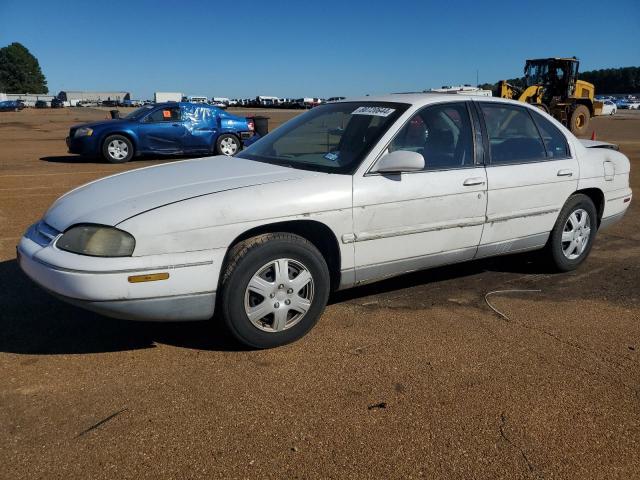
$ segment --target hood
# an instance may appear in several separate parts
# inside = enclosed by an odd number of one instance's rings
[[[60,232],[75,224],[91,223],[115,226],[119,223],[138,214],[187,199],[219,192],[269,183],[289,181],[320,174],[316,172],[300,170],[233,157],[217,156],[183,161],[144,168],[118,174],[89,183],[69,192],[58,199],[45,214],[44,221]]]
[[[79,128],[90,128],[95,129],[100,127],[105,126],[111,125],[117,122],[122,123],[124,119],[106,119],[104,120],[87,123],[78,124],[71,127],[71,130],[75,130]]]

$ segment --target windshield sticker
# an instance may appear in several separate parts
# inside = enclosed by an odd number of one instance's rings
[[[334,162],[338,160],[339,156],[340,155],[336,152],[328,152],[328,153],[324,155],[324,158],[330,161]]]
[[[167,119],[170,118],[171,118],[171,111],[169,110],[163,110],[163,117]]]
[[[351,113],[354,115],[368,115],[375,116],[386,117],[393,113],[396,109],[384,107],[368,106],[361,106]]]

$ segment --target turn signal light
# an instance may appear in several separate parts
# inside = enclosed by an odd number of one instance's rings
[[[161,280],[165,280],[169,278],[169,272],[164,272],[162,273],[158,273],[141,275],[131,276],[128,277],[128,281],[131,283],[137,283],[155,281]]]

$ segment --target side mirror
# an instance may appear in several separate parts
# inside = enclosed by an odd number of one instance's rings
[[[404,150],[399,150],[383,155],[379,160],[373,171],[379,173],[397,173],[417,171],[422,171],[425,167],[425,161],[423,155],[416,152]]]

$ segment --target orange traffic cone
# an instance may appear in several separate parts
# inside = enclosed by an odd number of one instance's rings
[[[595,141],[596,139],[595,129],[592,133],[591,138],[592,141]]]

